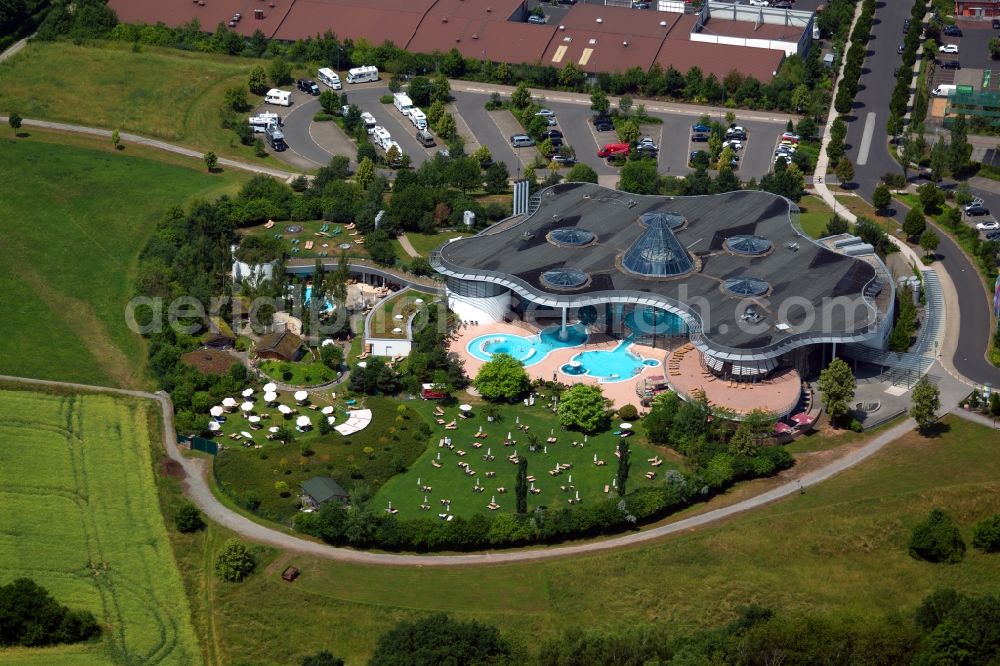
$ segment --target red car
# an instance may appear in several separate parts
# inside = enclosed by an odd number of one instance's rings
[[[598,157],[607,158],[618,155],[627,156],[630,150],[630,144],[626,143],[609,143],[597,152]]]

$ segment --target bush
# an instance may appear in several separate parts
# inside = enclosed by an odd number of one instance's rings
[[[618,416],[625,421],[631,421],[638,418],[638,409],[633,405],[627,404],[618,409]]]
[[[333,121],[334,116],[324,112],[318,112],[314,115],[313,120],[314,122],[318,122]]]
[[[991,517],[982,520],[976,524],[973,534],[972,545],[976,548],[988,553],[1000,552],[1000,513]]]
[[[178,511],[175,517],[175,525],[179,532],[190,533],[202,529],[205,525],[200,512],[196,506],[189,502],[185,502]]]
[[[957,563],[964,558],[966,547],[958,528],[950,516],[939,508],[934,508],[926,520],[913,528],[909,545],[909,554],[914,558],[936,563],[941,562]]]
[[[386,94],[379,98],[380,103],[385,104],[392,104],[394,100],[392,94]]]
[[[248,547],[241,541],[231,537],[225,543],[217,555],[215,562],[215,570],[221,579],[230,582],[241,582],[255,570],[256,562]]]

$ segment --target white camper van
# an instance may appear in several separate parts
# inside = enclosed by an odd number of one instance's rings
[[[317,79],[325,85],[335,90],[340,90],[342,87],[341,81],[338,74],[333,70],[329,68],[322,68],[317,71]]]
[[[376,126],[376,121],[374,117],[371,113],[366,111],[361,114],[361,121],[365,127],[368,134],[371,135],[373,131]]]
[[[932,91],[932,95],[936,97],[947,97],[955,93],[957,89],[957,85],[951,84],[940,84]]]
[[[412,107],[407,114],[411,122],[417,129],[422,130],[427,129],[427,122],[426,115],[418,107]]]
[[[393,96],[394,105],[401,114],[408,115],[409,110],[413,108],[412,100],[404,93],[395,93]]]
[[[373,129],[372,134],[373,142],[384,150],[387,150],[392,141],[390,133],[383,127],[376,125]]]
[[[254,132],[263,133],[269,125],[275,125],[280,128],[283,125],[281,117],[275,113],[262,113],[257,116],[250,116],[248,122]]]
[[[291,94],[290,92],[277,89],[271,89],[266,94],[264,99],[265,103],[283,106],[291,106]]]
[[[361,67],[353,68],[348,71],[347,82],[352,84],[357,83],[362,83],[372,81],[377,81],[379,77],[378,70],[375,66],[363,66]]]

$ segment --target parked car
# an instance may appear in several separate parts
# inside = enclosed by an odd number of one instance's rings
[[[518,134],[510,137],[510,141],[512,146],[517,148],[535,146],[535,141],[528,136],[523,134]]]
[[[992,231],[985,234],[985,238],[988,240],[1000,241],[1000,230],[996,231]]]
[[[689,160],[689,164],[693,166],[700,164],[708,165],[710,161],[710,156],[708,152],[700,150],[690,152]]]
[[[905,50],[905,46],[901,44],[897,47],[897,54],[903,54]]]
[[[603,158],[611,158],[617,156],[627,156],[630,149],[630,145],[626,143],[611,143],[607,144],[597,152],[597,156]]]
[[[965,206],[965,215],[972,217],[988,215],[990,212],[988,208],[982,203],[973,203]]]
[[[703,124],[693,124],[692,127],[692,133],[710,133],[712,129],[708,126]]]
[[[962,37],[963,34],[961,29],[956,25],[949,25],[944,27],[943,34],[947,36]]]
[[[546,24],[546,19],[544,16],[532,15],[528,17],[528,22],[534,24]]]
[[[599,132],[610,131],[614,129],[613,123],[609,118],[597,116],[592,119],[595,130]]]
[[[533,115],[549,118],[554,117],[556,114],[551,110],[547,108],[541,108]]]
[[[320,90],[318,85],[314,81],[306,79],[299,79],[297,82],[297,86],[299,90],[315,96],[320,94]]]
[[[746,134],[746,130],[744,127],[733,124],[726,131],[727,136],[738,133]]]
[[[553,139],[557,139],[555,138],[562,139],[564,134],[558,130],[548,130],[542,133],[542,137]]]
[[[950,60],[942,62],[941,67],[942,69],[959,70],[961,69],[961,65],[960,61],[956,60]]]
[[[993,220],[994,221],[981,222],[976,225],[976,228],[981,231],[989,231],[1000,230],[1000,222]]]
[[[636,150],[636,154],[640,157],[649,157],[656,158],[658,154],[658,149],[655,145],[647,144],[637,146]]]
[[[992,28],[995,29],[1000,30],[1000,19],[994,18],[992,21]]]
[[[729,139],[723,142],[722,148],[730,147],[733,151],[738,151],[742,150],[743,146],[742,141],[735,139]]]
[[[940,46],[938,50],[940,53],[955,54],[959,54],[959,46],[956,44],[945,44]]]
[[[551,159],[562,166],[571,166],[576,164],[576,159],[572,156],[566,156],[558,154]]]
[[[789,0],[777,0],[770,5],[774,8],[785,9],[792,9],[792,2]]]
[[[784,132],[780,137],[782,142],[787,141],[796,144],[800,141],[801,137],[794,133],[788,132]]]
[[[747,136],[746,132],[727,132],[726,139],[728,140],[747,141]]]

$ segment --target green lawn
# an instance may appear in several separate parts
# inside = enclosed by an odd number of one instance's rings
[[[364,237],[359,234],[353,236],[341,225],[320,220],[310,220],[306,221],[276,221],[275,226],[270,229],[265,229],[264,225],[249,227],[240,232],[246,235],[265,235],[279,238],[291,259],[308,259],[338,257],[344,252],[350,257],[366,258],[369,256],[363,245],[354,242]],[[302,227],[302,232],[290,233],[284,230],[290,226]],[[327,237],[317,235],[324,226],[328,226]],[[311,249],[305,249],[305,243],[311,240],[314,244]],[[340,244],[349,244],[350,248],[341,248]]]
[[[321,362],[311,362],[307,356],[302,362],[264,361],[258,367],[269,377],[276,381],[296,386],[311,386],[323,384],[336,379],[336,372]],[[284,374],[286,371],[291,373],[290,378],[286,379]]]
[[[804,232],[808,235],[814,238],[820,238],[826,235],[825,230],[828,223],[832,216],[832,212],[825,202],[817,196],[809,195],[803,197],[800,202],[801,213],[799,219],[800,224]]]
[[[208,175],[198,161],[172,156],[165,162],[149,158],[155,151],[112,151],[110,143],[77,137],[65,137],[70,145],[61,145],[62,135],[32,130],[29,138],[0,137],[0,180],[7,184],[0,200],[0,229],[4,250],[0,255],[0,304],[5,314],[4,336],[0,336],[0,373],[107,385],[144,386],[146,351],[142,339],[127,328],[124,312],[129,297],[138,256],[163,212],[170,206],[183,205],[194,196],[208,198],[236,190],[248,176],[235,172]]]
[[[471,418],[459,419],[457,407],[446,408],[445,422],[457,420],[457,430],[446,430],[432,413],[436,403],[421,401],[414,406],[434,428],[430,446],[406,472],[390,479],[381,489],[375,499],[376,506],[387,508],[390,500],[402,518],[442,513],[440,499],[451,499],[451,513],[467,517],[477,513],[489,513],[487,506],[494,495],[502,513],[515,511],[514,492],[517,466],[508,459],[515,453],[528,459],[528,475],[535,477],[534,486],[542,492],[528,495],[529,512],[540,505],[555,508],[565,506],[578,493],[583,502],[605,498],[604,486],[610,486],[618,468],[614,450],[620,438],[611,431],[588,437],[585,445],[583,435],[562,430],[555,415],[540,400],[534,407],[504,406],[499,421],[491,423],[475,409]],[[675,467],[667,450],[648,445],[637,435],[630,442],[632,448],[630,482],[635,487],[662,481],[664,472]],[[530,452],[526,433],[518,428],[518,420],[539,438],[538,451]],[[433,490],[427,495],[431,510],[420,510],[425,495],[420,486],[431,486]],[[451,436],[455,449],[439,447],[439,439]],[[557,475],[549,474],[558,463],[573,466]],[[648,460],[656,455],[665,460],[664,464],[653,468]],[[643,476],[650,471],[657,471],[657,479],[651,482]],[[545,443],[553,429],[558,441],[553,444]],[[465,462],[476,473],[470,475],[458,464]],[[487,437],[480,440],[474,437],[481,426]],[[517,444],[504,445],[509,433]],[[602,466],[595,465],[594,456],[606,463]],[[483,491],[475,491],[477,478]],[[506,494],[498,492],[498,488],[506,488]]]
[[[433,234],[426,234],[414,232],[408,232],[406,235],[414,249],[420,256],[426,257],[435,249],[444,243],[454,238],[467,236],[470,234],[460,231],[452,231]],[[397,239],[393,241],[397,249],[397,255],[405,260],[410,260],[410,255],[403,250]]]
[[[949,417],[950,432],[930,440],[911,433],[866,462],[798,495],[715,526],[647,545],[605,553],[524,564],[466,568],[373,567],[324,561],[289,553],[270,559],[266,575],[256,575],[241,586],[218,586],[206,593],[198,578],[189,578],[189,590],[204,610],[203,635],[225,664],[245,660],[263,664],[292,664],[300,655],[327,648],[353,665],[367,662],[379,634],[398,620],[437,611],[488,622],[532,650],[544,639],[573,628],[597,629],[649,622],[663,623],[676,633],[732,621],[739,606],[756,603],[783,613],[907,614],[931,591],[945,585],[972,594],[1000,593],[1000,557],[970,550],[962,564],[936,565],[911,560],[905,552],[909,529],[935,505],[947,509],[962,526],[967,540],[974,521],[1000,511],[1000,433]],[[181,547],[180,560],[196,563],[226,535],[213,527],[197,545]],[[301,568],[302,576],[293,586],[280,580],[279,573],[288,564]]]
[[[407,323],[418,310],[417,299],[425,302],[431,298],[423,293],[407,290],[389,299],[381,305],[372,317],[370,329],[368,335],[375,338],[394,338],[405,339],[407,335]],[[400,332],[394,332],[398,328]],[[397,319],[398,314],[401,318]]]
[[[215,479],[224,492],[239,502],[244,502],[248,493],[253,493],[260,501],[258,512],[262,517],[286,524],[297,511],[296,505],[301,483],[316,475],[333,477],[348,491],[360,480],[374,492],[394,474],[412,463],[425,449],[427,440],[422,417],[410,410],[400,415],[398,402],[384,398],[368,397],[355,406],[348,406],[342,401],[315,402],[316,406],[335,405],[336,425],[346,420],[345,409],[372,409],[373,421],[365,430],[346,437],[335,431],[323,435],[318,429],[321,412],[295,405],[290,394],[279,391],[279,401],[310,417],[314,428],[306,433],[295,433],[295,442],[283,445],[266,439],[267,428],[282,425],[294,429],[296,414],[285,418],[275,409],[258,404],[255,413],[264,416],[261,430],[250,432],[248,421],[239,413],[229,414],[221,432],[215,439],[228,449],[215,459]],[[259,449],[249,448],[227,437],[233,432],[249,431]],[[289,496],[284,498],[274,484],[282,480],[289,485]],[[313,452],[303,456],[303,444]]]
[[[283,163],[270,158],[257,158],[252,147],[241,145],[234,132],[220,128],[219,112],[225,88],[244,83],[254,60],[146,46],[139,52],[133,52],[130,44],[102,42],[78,46],[68,42],[32,42],[21,52],[0,65],[0,112],[16,111],[24,117],[68,122],[139,133],[245,161],[281,167]],[[261,99],[251,94],[249,102],[255,104]]]
[[[60,603],[93,612],[104,630],[97,642],[39,650],[0,650],[0,664],[193,664],[202,662],[184,593],[157,504],[150,447],[152,433],[157,433],[158,406],[150,402],[97,395],[56,395],[0,389],[0,521],[4,535],[0,542],[0,584],[25,575],[50,591]]]

